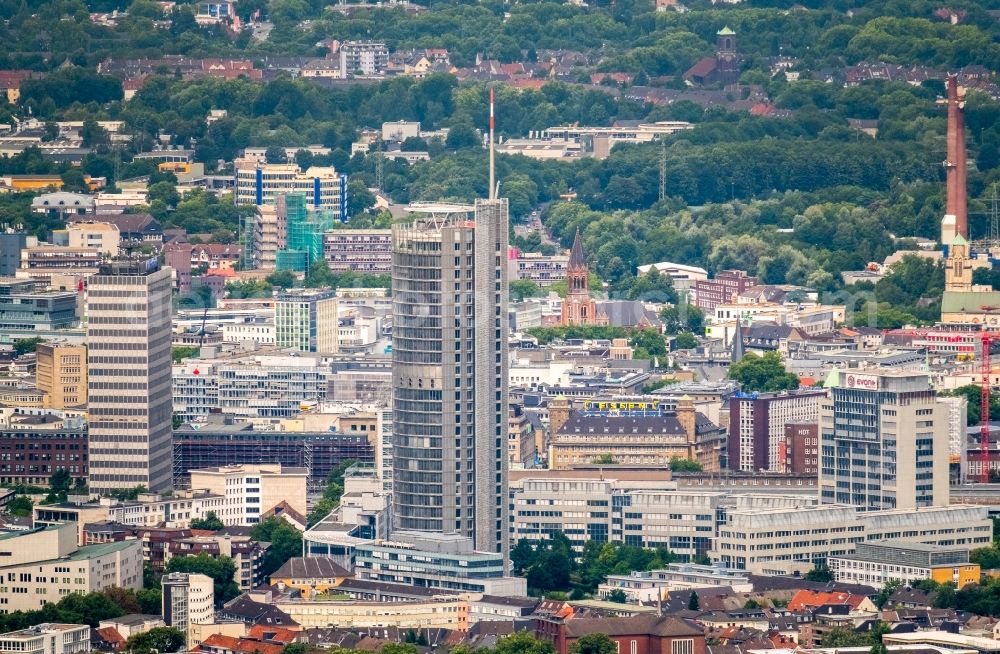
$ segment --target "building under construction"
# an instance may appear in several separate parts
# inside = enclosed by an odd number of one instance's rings
[[[174,454],[173,471],[175,488],[186,488],[190,486],[190,470],[222,467],[231,465],[265,463],[279,463],[283,466],[308,468],[310,488],[319,489],[325,486],[328,474],[344,460],[353,460],[371,465],[375,459],[375,447],[368,436],[327,432],[287,432],[254,430],[247,422],[231,425],[213,425],[195,429],[188,425],[174,431]]]

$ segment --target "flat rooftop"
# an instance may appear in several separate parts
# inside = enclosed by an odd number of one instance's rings
[[[6,639],[25,638],[34,638],[46,633],[57,632],[65,632],[85,628],[90,629],[86,625],[58,623],[44,623],[25,629],[0,634],[0,638]]]

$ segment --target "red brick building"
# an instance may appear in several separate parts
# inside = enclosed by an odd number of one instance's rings
[[[784,454],[785,468],[783,472],[789,473],[818,475],[819,439],[819,431],[818,422],[790,422],[785,425],[785,450]]]
[[[790,391],[763,393],[737,394],[730,399],[728,454],[729,469],[747,472],[755,472],[763,470],[774,472],[784,472],[785,462],[782,451],[786,443],[785,425],[791,422],[818,421],[820,400],[825,397],[825,391],[821,389],[806,388]]]
[[[694,284],[694,305],[708,313],[714,312],[715,307],[720,304],[731,303],[735,296],[758,284],[757,278],[749,276],[744,270],[725,270],[718,273],[714,278],[705,280],[696,280]]]
[[[62,419],[51,416],[18,415],[10,421],[8,425],[0,428],[0,485],[11,485],[22,484],[48,486],[51,475],[60,469],[65,469],[73,479],[86,479],[88,472],[88,431],[85,425],[67,426]]]
[[[589,634],[603,633],[616,643],[619,654],[706,654],[706,644],[703,628],[677,617],[646,614],[627,617],[590,618],[586,617],[554,618],[536,618],[535,624],[536,636],[553,642],[557,654],[568,654],[572,646],[581,638]]]

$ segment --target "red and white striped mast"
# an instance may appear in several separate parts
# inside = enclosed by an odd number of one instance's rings
[[[488,196],[491,201],[496,199],[495,174],[495,159],[494,144],[495,140],[494,136],[495,128],[494,99],[494,90],[491,86],[489,97],[489,191]]]

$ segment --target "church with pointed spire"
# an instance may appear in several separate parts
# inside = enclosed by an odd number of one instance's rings
[[[561,326],[594,325],[605,326],[609,324],[608,317],[599,313],[597,303],[589,296],[589,269],[583,248],[581,234],[577,228],[567,267],[567,293],[561,308]]]

